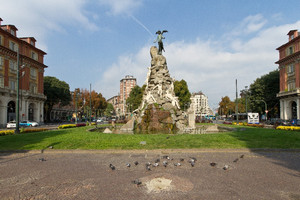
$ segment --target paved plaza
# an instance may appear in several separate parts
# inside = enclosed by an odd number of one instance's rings
[[[300,151],[260,150],[155,150],[149,151],[141,150],[123,151],[113,150],[109,151],[77,150],[58,150],[50,149],[45,151],[13,152],[0,152],[0,199],[58,199],[62,200],[75,199],[110,199],[114,200],[129,199],[147,200],[152,199],[176,199],[180,200],[187,199],[262,199],[266,200],[287,199],[295,200],[300,199]],[[191,159],[196,159],[194,167],[191,166]],[[157,158],[159,166],[153,166]],[[164,161],[168,162],[167,167],[162,166]],[[150,162],[150,171],[145,167]],[[110,163],[114,166],[114,170],[109,167]],[[216,163],[215,167],[210,165]],[[138,165],[133,164],[137,161]],[[126,164],[130,164],[129,168]]]

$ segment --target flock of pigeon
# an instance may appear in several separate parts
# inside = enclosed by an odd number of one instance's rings
[[[158,157],[154,162],[154,163],[147,162],[145,165],[147,171],[151,171],[151,167],[157,167],[161,165],[166,168],[166,167],[172,163],[173,163],[174,166],[177,167],[181,166],[184,161],[185,161],[184,158],[180,158],[179,161],[180,162],[175,162],[173,158],[171,158],[168,156],[162,156],[162,162]],[[191,167],[194,167],[197,160],[195,157],[189,157],[188,162]],[[241,157],[235,159],[233,162],[235,163],[239,161],[239,159],[243,159],[244,157],[244,155],[239,156]],[[210,166],[214,167],[217,166],[217,163],[211,161]],[[110,170],[115,170],[116,168],[113,164],[109,164],[109,167],[112,169]],[[225,170],[229,169],[229,165],[224,165],[223,169]],[[136,166],[140,164],[137,160],[133,164]],[[131,166],[131,164],[130,163],[126,163],[126,165],[129,169]]]
[[[151,171],[151,168],[155,168],[161,165],[162,166],[166,168],[168,166],[172,164],[176,167],[182,166],[185,161],[185,159],[180,157],[179,162],[174,162],[176,161],[172,158],[169,158],[171,157],[164,155],[166,156],[162,156],[162,160],[159,158],[154,161],[154,163],[147,162],[145,165],[146,171]],[[194,167],[197,160],[195,157],[189,157],[188,162],[191,167]],[[139,186],[140,184],[141,186],[141,181],[137,179],[131,182]],[[237,158],[232,162],[237,163],[239,160],[244,158],[244,155],[240,155],[239,158]],[[216,167],[218,163],[214,162],[210,162],[210,166],[212,167]],[[111,169],[112,170],[116,170],[116,168],[113,164],[109,164],[109,166]],[[224,170],[228,170],[229,169],[229,165],[224,165],[222,169]],[[135,166],[139,165],[140,163],[137,161],[136,161],[132,164]],[[130,169],[131,165],[130,163],[126,163],[126,167]]]

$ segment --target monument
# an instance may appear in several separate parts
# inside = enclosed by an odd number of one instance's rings
[[[134,115],[132,119],[120,129],[124,131],[133,130],[139,132],[172,133],[179,132],[184,132],[195,128],[195,123],[188,123],[195,120],[190,120],[188,114],[181,110],[179,104],[178,99],[175,95],[174,90],[174,79],[170,75],[167,65],[166,58],[162,54],[162,50],[164,50],[162,40],[163,39],[162,35],[165,31],[157,31],[158,36],[156,41],[158,41],[159,49],[153,45],[150,49],[151,61],[151,65],[148,69],[147,77],[145,82],[146,86],[145,90],[144,90],[142,102],[138,109],[133,111]]]

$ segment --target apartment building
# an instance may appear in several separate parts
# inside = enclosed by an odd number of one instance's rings
[[[203,92],[199,92],[197,93],[192,93],[191,98],[191,102],[194,107],[193,109],[195,112],[195,116],[198,117],[203,117],[207,115],[212,115],[212,111],[209,106],[208,104],[208,100],[207,96],[202,93]]]
[[[287,35],[288,35],[288,42],[277,48],[279,52],[279,60],[275,63],[279,65],[280,81],[280,92],[276,95],[280,100],[280,118],[285,120],[296,119],[300,119],[300,70],[299,66],[300,60],[300,36],[298,30],[290,30]]]
[[[17,33],[18,29],[13,25],[2,25],[2,20],[0,17],[0,126],[3,127],[10,121],[16,119],[16,102],[18,85],[17,84],[17,72],[19,71],[19,116],[19,120],[32,120],[40,123],[43,122],[44,101],[46,100],[46,96],[44,94],[43,82],[44,76],[44,71],[47,67],[44,63],[44,57],[46,53],[35,46],[36,42],[35,37],[24,37],[18,38]]]

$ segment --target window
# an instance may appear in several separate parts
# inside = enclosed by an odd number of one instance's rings
[[[1,55],[0,57],[0,70],[2,70],[4,65],[4,59]]]
[[[295,73],[295,69],[294,64],[290,64],[292,65],[288,65],[287,73],[289,77],[290,76],[291,76],[295,74],[294,71]]]
[[[16,90],[16,85],[17,87],[16,82],[17,81],[11,80],[10,80],[9,83],[9,88],[12,90]]]
[[[3,38],[1,34],[0,36],[0,45],[2,45],[2,38]]]
[[[34,94],[38,93],[37,92],[37,88],[36,84],[32,83],[30,83],[30,92]]]
[[[36,79],[37,74],[37,70],[34,68],[30,68],[30,74],[31,78]]]
[[[12,73],[16,73],[17,69],[17,63],[14,61],[10,60],[9,64],[10,63],[9,67],[10,69],[11,74]]]
[[[35,60],[37,60],[37,58],[38,58],[36,53],[35,52],[31,52],[31,58]]]
[[[0,77],[0,88],[4,88],[4,77]]]
[[[16,36],[15,32],[16,31],[11,29],[10,32],[13,36]]]
[[[293,91],[291,90],[295,89],[295,81],[291,81],[293,82],[289,82],[288,85],[288,91]]]
[[[17,51],[18,50],[18,46],[15,42],[11,41],[9,43],[9,48],[14,51]]]

